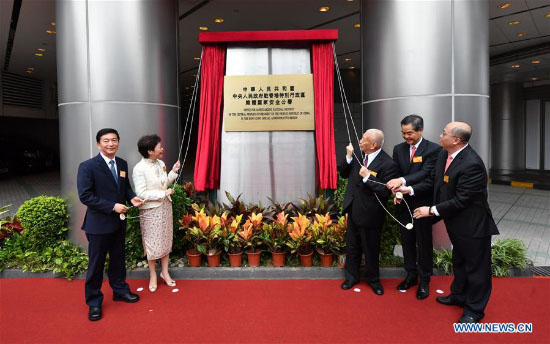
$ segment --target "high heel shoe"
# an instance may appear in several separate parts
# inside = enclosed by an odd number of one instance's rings
[[[176,286],[176,282],[174,280],[170,281],[170,282],[165,279],[162,273],[162,271],[159,275],[162,280],[169,286],[171,287],[175,287]]]
[[[156,291],[157,289],[157,284],[155,283],[156,284],[152,286],[150,282],[149,287],[149,291],[152,293]]]

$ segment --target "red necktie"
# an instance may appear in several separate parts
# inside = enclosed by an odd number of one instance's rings
[[[416,151],[416,146],[414,146],[416,145],[412,146],[412,150],[410,158],[410,162],[412,162],[414,156]]]
[[[450,154],[449,153],[447,159],[444,172],[446,172],[453,159],[452,155]]]

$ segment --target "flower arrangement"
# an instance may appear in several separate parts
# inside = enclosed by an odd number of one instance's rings
[[[263,223],[263,234],[262,239],[271,252],[279,253],[285,251],[286,246],[288,239],[288,233],[286,229],[287,223],[287,219],[288,215],[284,211],[280,211],[276,216],[272,223]]]
[[[256,250],[263,244],[262,237],[262,226],[263,216],[261,212],[257,214],[253,212],[246,221],[242,227],[237,233],[239,236],[244,248],[252,252],[256,252]]]
[[[287,246],[291,249],[291,253],[297,252],[303,254],[308,254],[312,252],[313,248],[313,241],[314,235],[312,228],[310,227],[311,221],[304,215],[299,212],[297,217],[292,217],[293,222],[287,225],[287,231],[290,238],[287,242]]]

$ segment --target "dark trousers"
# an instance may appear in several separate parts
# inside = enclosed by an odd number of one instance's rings
[[[413,229],[409,230],[400,226],[400,236],[403,250],[404,262],[404,266],[408,276],[414,277],[419,276],[421,281],[429,283],[433,270],[433,250],[432,227],[432,222],[430,218],[425,218],[414,220],[414,225]],[[411,222],[410,215],[407,210],[406,214],[400,215],[400,221],[404,224]]]
[[[90,306],[101,306],[103,299],[103,294],[101,290],[103,279],[103,273],[107,254],[109,254],[109,268],[107,273],[110,285],[114,294],[127,294],[129,291],[129,286],[126,282],[125,251],[124,245],[125,239],[125,232],[122,227],[114,233],[104,234],[93,234],[85,233],[88,240],[88,250],[89,262],[85,285],[85,292],[86,304]]]
[[[476,319],[479,319],[484,316],[484,310],[489,300],[492,288],[491,253],[491,237],[477,238],[468,238],[455,236],[449,233],[450,239],[453,245],[453,255],[452,259],[453,265],[454,277],[451,287],[451,294],[459,303],[464,304],[464,315],[469,315]]]
[[[381,228],[372,228],[357,226],[353,221],[353,217],[350,212],[348,220],[348,227],[346,235],[346,252],[345,275],[346,279],[356,283],[360,281],[360,276],[359,272],[362,255],[363,253],[365,256],[366,276],[369,283],[379,282],[379,257],[381,233]]]

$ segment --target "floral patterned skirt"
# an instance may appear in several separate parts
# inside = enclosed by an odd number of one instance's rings
[[[162,258],[171,252],[173,240],[173,225],[172,204],[166,197],[161,206],[154,208],[140,210],[140,222],[144,252],[147,256],[147,260],[154,260]]]

